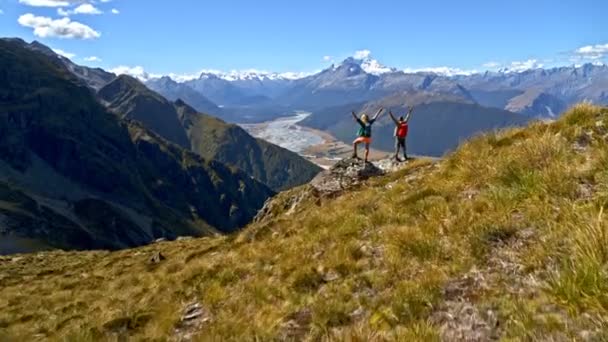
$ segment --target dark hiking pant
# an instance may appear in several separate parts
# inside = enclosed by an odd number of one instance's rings
[[[397,158],[399,154],[399,151],[402,147],[404,159],[405,158],[407,158],[407,153],[406,138],[395,137],[395,157]]]

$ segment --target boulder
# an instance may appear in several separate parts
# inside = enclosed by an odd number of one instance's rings
[[[352,158],[348,158],[340,161],[333,166],[328,170],[322,172],[313,179],[310,184],[320,195],[336,195],[348,189],[358,185],[362,182],[372,177],[381,176],[386,172],[372,163],[365,163],[361,160]]]

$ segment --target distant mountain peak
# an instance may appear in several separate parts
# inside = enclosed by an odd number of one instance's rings
[[[340,65],[331,67],[335,68],[339,68],[343,66],[349,66],[356,65],[360,67],[365,73],[376,75],[380,75],[386,73],[395,72],[398,70],[395,68],[388,67],[382,64],[377,60],[373,58],[369,53],[364,55],[356,56],[352,56],[345,59]]]

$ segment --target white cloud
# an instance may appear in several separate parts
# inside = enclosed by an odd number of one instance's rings
[[[114,8],[111,10],[111,13],[116,15],[121,13],[120,12],[118,9]]]
[[[57,9],[57,13],[62,16],[69,16],[75,14],[80,14],[95,15],[104,14],[101,10],[97,8],[94,5],[87,3],[78,6],[73,10],[64,10],[63,8],[59,8]]]
[[[463,69],[444,66],[438,66],[440,67],[435,67],[413,68],[407,68],[403,70],[406,73],[416,73],[420,72],[427,73],[431,73],[448,76],[463,75],[471,75],[479,72],[476,70],[467,70]]]
[[[544,64],[539,62],[537,59],[529,59],[525,61],[514,61],[510,63],[510,65],[507,69],[508,71],[515,72],[520,72],[532,69],[536,69],[543,68]]]
[[[332,61],[333,57],[328,55],[322,57],[323,61],[327,62]]]
[[[75,21],[71,21],[68,17],[56,20],[48,17],[36,16],[30,13],[28,13],[19,17],[18,22],[20,25],[34,29],[34,35],[44,38],[49,37],[84,39],[93,39],[101,37],[101,33],[84,24]]]
[[[585,46],[579,48],[574,51],[575,58],[585,59],[592,60],[596,60],[603,59],[608,53],[608,44],[597,44],[593,45],[589,45]]]
[[[88,62],[100,62],[102,61],[99,57],[95,56],[88,56],[90,57],[85,57],[84,60]]]
[[[102,3],[108,3],[112,1],[113,0],[101,0]]]
[[[500,67],[501,65],[500,63],[492,61],[491,61],[483,64],[482,66],[486,68],[493,69]]]
[[[356,59],[365,59],[370,57],[371,55],[371,51],[367,49],[363,49],[365,50],[359,50],[354,53],[353,57]]]
[[[73,12],[76,14],[86,14],[95,15],[102,14],[103,12],[91,4],[87,3],[83,4],[82,4],[75,8]]]
[[[55,53],[59,55],[67,58],[70,59],[76,56],[76,54],[71,53],[63,51],[64,50],[58,49],[52,49]]]
[[[19,0],[19,3],[30,6],[37,7],[66,7],[76,3],[80,1],[78,0]]]

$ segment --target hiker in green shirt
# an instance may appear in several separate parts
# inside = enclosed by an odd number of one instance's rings
[[[357,153],[357,148],[360,143],[365,143],[365,162],[368,162],[369,149],[372,141],[372,126],[375,121],[379,118],[384,109],[381,107],[372,119],[370,120],[366,114],[362,114],[360,119],[354,111],[352,111],[352,115],[355,120],[359,123],[360,127],[357,134],[358,137],[353,141],[353,158],[358,158]]]

